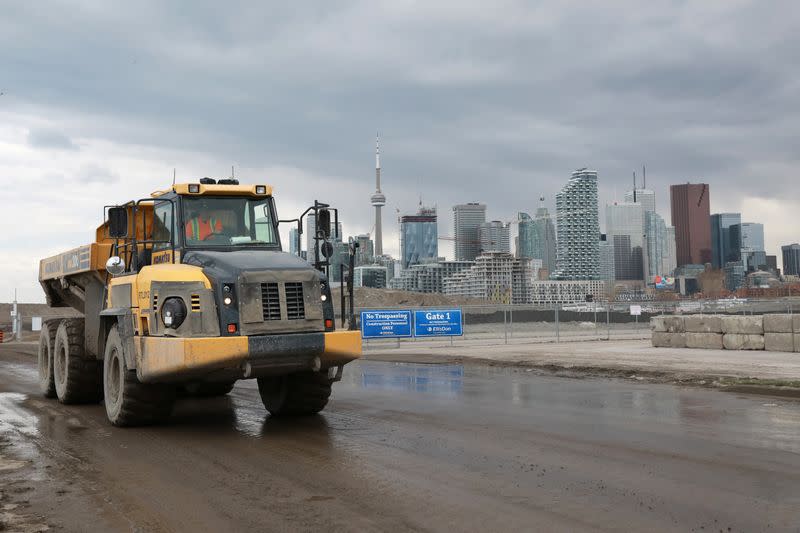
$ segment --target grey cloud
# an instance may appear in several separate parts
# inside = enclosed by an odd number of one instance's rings
[[[51,129],[33,129],[28,132],[27,141],[29,145],[35,148],[70,150],[79,150],[79,147],[67,136],[61,132]]]
[[[117,183],[120,178],[117,173],[101,165],[89,164],[82,167],[77,174],[71,177],[72,181],[80,182],[90,184],[110,184]]]

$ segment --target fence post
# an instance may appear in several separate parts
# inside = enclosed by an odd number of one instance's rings
[[[508,331],[507,314],[507,310],[504,305],[503,309],[504,323],[504,332],[505,344],[508,344]]]
[[[556,342],[559,343],[560,341],[560,335],[559,314],[559,310],[560,304],[556,302],[555,309],[555,320],[556,338]]]
[[[509,317],[510,333],[510,337],[513,338],[513,303],[509,309]]]
[[[610,340],[610,302],[609,300],[606,304],[607,316],[607,340],[611,341]]]

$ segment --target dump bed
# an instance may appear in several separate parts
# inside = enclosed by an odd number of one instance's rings
[[[73,307],[81,312],[85,312],[86,291],[102,291],[107,283],[106,262],[112,254],[113,244],[120,242],[109,237],[107,220],[95,230],[95,242],[66,251],[57,255],[40,260],[39,281],[45,292],[48,304],[53,307]],[[135,235],[138,240],[144,239],[147,227],[152,233],[152,205],[138,205],[137,216],[133,216],[133,204],[129,203],[125,205],[129,211],[129,222],[128,235]],[[130,249],[119,251],[121,255],[130,254]],[[142,250],[142,246],[137,246],[138,251]]]
[[[111,253],[112,243],[92,243],[40,260],[39,281],[45,292],[48,304],[52,307],[63,307],[68,306],[84,312],[86,292],[91,286],[100,287],[104,286],[106,277],[105,266],[107,260]]]
[[[104,271],[106,261],[109,256],[111,244],[103,243],[94,243],[72,249],[57,255],[42,259],[40,263],[39,281],[51,280],[89,271]]]

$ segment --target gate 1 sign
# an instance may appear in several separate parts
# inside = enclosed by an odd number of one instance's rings
[[[362,338],[386,338],[411,337],[412,333],[411,320],[411,311],[401,310],[371,310],[371,311],[361,311],[361,328]]]
[[[462,314],[461,309],[446,309],[442,310],[427,310],[415,311],[414,324],[414,335],[417,337],[440,336],[459,336],[463,335],[462,326]]]

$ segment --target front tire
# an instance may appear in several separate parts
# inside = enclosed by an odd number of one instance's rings
[[[53,369],[56,394],[60,402],[66,404],[95,403],[101,400],[103,391],[100,379],[99,362],[93,359],[85,358],[84,345],[84,319],[63,319],[56,330],[53,355]]]
[[[38,380],[38,384],[40,392],[45,398],[55,398],[56,394],[53,363],[54,359],[53,357],[58,321],[48,321],[43,323],[40,335],[37,358]]]
[[[121,339],[116,325],[111,328],[107,338],[103,368],[103,385],[107,417],[114,426],[135,426],[155,423],[169,416],[175,400],[175,389],[168,386],[144,384],[139,381],[135,371],[127,368]]]
[[[265,407],[273,416],[297,416],[317,414],[327,405],[331,392],[332,380],[327,377],[327,373],[311,372],[301,372],[284,376],[257,378],[260,396]]]

